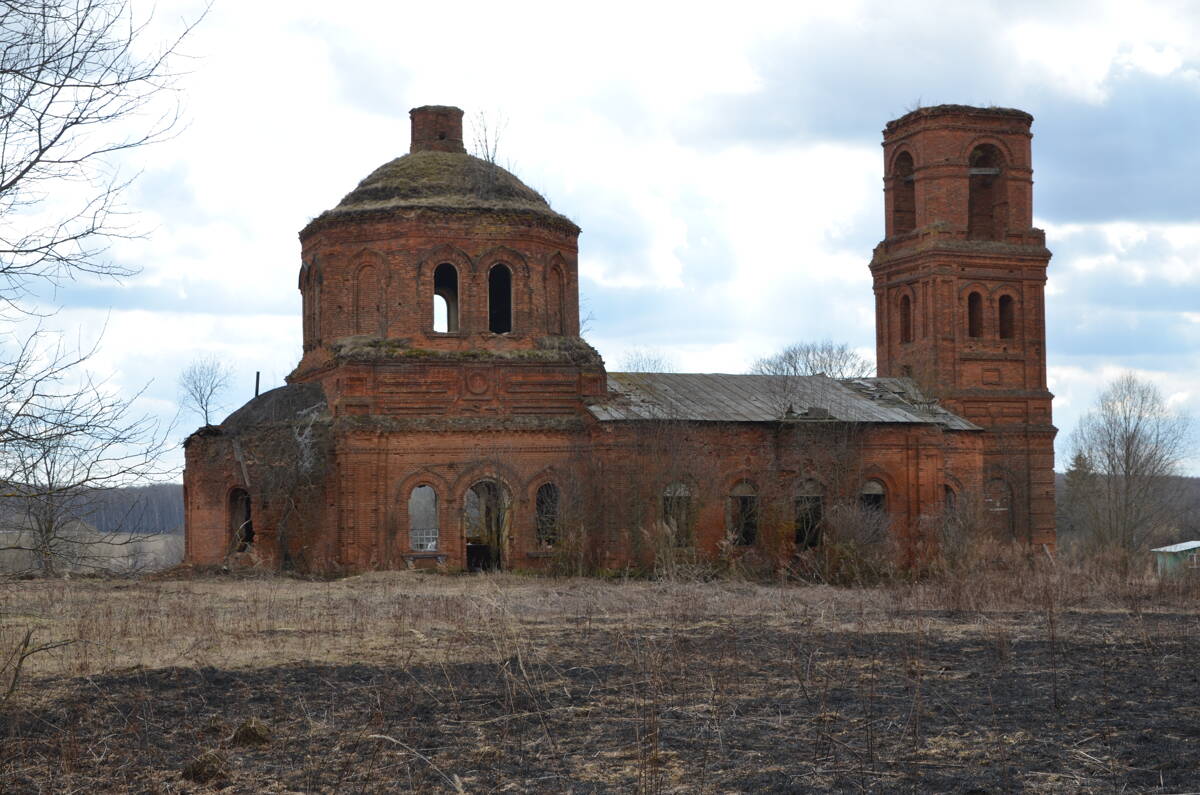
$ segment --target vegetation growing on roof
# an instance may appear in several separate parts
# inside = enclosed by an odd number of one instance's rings
[[[360,336],[354,336],[335,341],[332,345],[334,358],[343,361],[367,361],[383,359],[418,360],[436,360],[448,362],[493,361],[553,363],[569,363],[584,366],[601,365],[602,361],[595,350],[580,337],[545,337],[538,340],[538,348],[503,351],[476,349],[445,351],[414,347],[408,338],[388,339]]]
[[[408,209],[440,210],[454,212],[466,210],[533,215],[578,229],[570,220],[553,211],[543,197],[506,170],[485,160],[463,153],[418,151],[395,159],[379,167],[368,176],[335,207],[320,216],[314,223],[345,215]]]

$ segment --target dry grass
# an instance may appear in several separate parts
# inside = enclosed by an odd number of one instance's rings
[[[326,582],[269,577],[206,577],[127,581],[34,581],[0,584],[0,650],[8,649],[32,628],[38,642],[75,641],[27,659],[21,687],[0,716],[0,778],[11,790],[260,791],[702,791],[887,790],[1089,792],[1129,789],[1179,791],[1200,764],[1200,716],[1194,705],[1197,622],[1191,590],[1144,584],[1088,593],[1105,582],[1013,554],[989,570],[889,588],[855,590],[739,582],[665,582],[380,573]],[[237,731],[251,719],[262,721],[270,737],[261,745],[238,744]],[[212,772],[203,783],[182,773]]]

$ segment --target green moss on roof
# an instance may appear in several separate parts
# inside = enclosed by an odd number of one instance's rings
[[[885,132],[891,132],[918,119],[932,116],[955,115],[999,117],[1007,117],[1030,124],[1033,120],[1033,116],[1027,112],[1017,109],[993,106],[987,107],[980,107],[952,104],[944,104],[918,108],[893,121],[888,122],[885,128]]]
[[[533,216],[558,225],[567,225],[578,233],[578,228],[568,219],[552,210],[544,198],[505,169],[469,154],[431,151],[419,151],[395,159],[379,167],[368,176],[335,207],[315,220],[314,224],[341,216],[398,211],[409,209],[440,210],[451,212],[476,211]]]
[[[602,366],[603,362],[598,353],[581,337],[542,337],[537,340],[537,348],[502,351],[475,348],[462,350],[433,350],[415,347],[408,338],[385,339],[359,335],[339,339],[332,343],[333,356],[340,361],[415,360],[454,362],[480,361],[572,364],[582,366]]]

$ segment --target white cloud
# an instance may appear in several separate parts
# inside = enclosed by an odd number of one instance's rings
[[[1005,104],[1009,95],[1103,104],[1113,76],[1134,70],[1151,78],[1195,73],[1200,54],[1195,19],[1170,4],[992,4],[959,14],[937,13],[939,38],[971,42],[1014,67],[993,80],[993,60],[965,61],[938,81],[927,82],[929,52],[882,64],[912,95],[881,97],[876,91],[877,69],[864,68],[862,89],[839,100],[882,105],[863,114],[876,126],[853,142],[780,139],[763,146],[735,136],[744,119],[731,119],[732,139],[701,150],[679,140],[698,106],[715,97],[761,94],[772,86],[764,78],[766,42],[811,43],[824,30],[835,29],[859,48],[838,54],[869,65],[880,42],[907,35],[897,22],[922,20],[943,6],[916,4],[891,13],[881,4],[674,4],[385,4],[355,0],[335,4],[307,1],[217,4],[185,48],[194,57],[180,83],[189,126],[170,142],[139,152],[131,166],[144,171],[144,186],[132,195],[152,232],[147,238],[116,244],[113,255],[146,268],[133,283],[191,297],[194,311],[113,311],[97,364],[130,390],[152,375],[160,386],[199,352],[222,352],[237,363],[243,394],[257,369],[277,385],[299,358],[300,318],[262,310],[224,316],[195,296],[248,295],[267,307],[297,305],[298,229],[338,200],[376,166],[408,150],[407,109],[418,104],[448,103],[507,116],[500,159],[584,227],[580,259],[587,291],[654,291],[673,326],[633,333],[621,311],[610,311],[590,336],[610,361],[645,344],[664,349],[684,370],[738,371],[791,341],[829,336],[873,356],[873,301],[867,264],[882,229],[881,157],[872,136],[890,113],[923,96],[945,102],[970,74],[1002,96],[961,98]],[[1056,257],[1051,267],[1050,314],[1068,306],[1087,322],[1092,304],[1079,305],[1079,285],[1193,286],[1200,278],[1200,225],[1117,222],[1095,225],[1042,223]],[[1107,374],[1128,365],[1117,352],[1102,361],[1057,349],[1050,339],[1050,377],[1064,429],[1090,403]],[[1195,353],[1179,357],[1178,370],[1155,374],[1183,405],[1199,393]],[[53,322],[94,332],[105,313],[71,309]],[[202,6],[193,2],[160,7],[157,24],[164,32]],[[833,80],[839,67],[832,63],[787,76],[798,84]],[[1122,320],[1135,335],[1161,307],[1128,308]],[[715,344],[688,342],[683,322],[720,337]],[[165,409],[174,386],[153,389],[153,411]],[[1163,107],[1146,125],[1171,125],[1172,107]],[[1195,327],[1197,313],[1180,310],[1179,321]],[[831,113],[836,108],[805,107],[807,114]]]

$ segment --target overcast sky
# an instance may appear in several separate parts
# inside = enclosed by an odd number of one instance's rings
[[[1049,374],[1061,445],[1105,382],[1123,369],[1137,371],[1195,414],[1200,404],[1200,11],[1192,3],[1070,2],[679,4],[276,2],[218,0],[187,44],[180,98],[189,124],[175,139],[137,154],[141,177],[128,198],[149,234],[113,247],[113,256],[141,273],[121,283],[71,283],[53,298],[64,308],[51,322],[88,340],[105,330],[94,367],[130,393],[150,382],[142,402],[149,411],[174,414],[178,371],[199,354],[218,353],[237,369],[229,410],[251,396],[256,369],[267,388],[281,384],[300,356],[299,230],[377,166],[408,151],[410,107],[448,103],[505,120],[498,159],[582,227],[579,258],[586,336],[615,370],[633,348],[658,350],[683,372],[744,372],[755,359],[794,341],[832,338],[874,357],[870,255],[883,233],[881,128],[918,105],[953,103],[1018,107],[1033,113],[1036,222],[1054,253],[1047,296]],[[199,3],[160,1],[155,25],[163,35],[199,12]],[[183,416],[180,438],[198,422]]]

